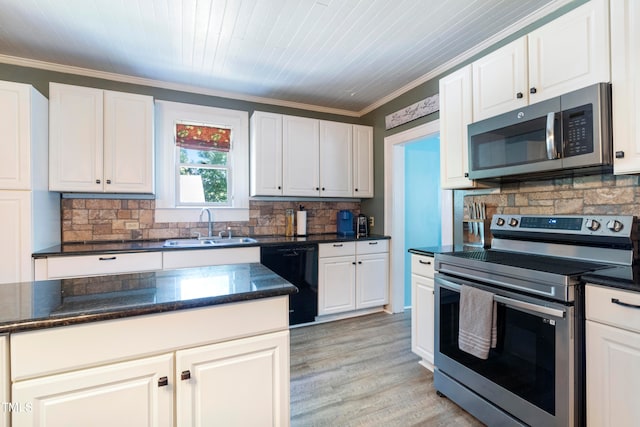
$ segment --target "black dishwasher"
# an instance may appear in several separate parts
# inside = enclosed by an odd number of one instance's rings
[[[290,325],[313,322],[317,316],[318,302],[318,244],[304,244],[298,245],[288,244],[270,245],[261,247],[261,263],[297,287],[300,292],[290,295],[289,306],[289,321]]]

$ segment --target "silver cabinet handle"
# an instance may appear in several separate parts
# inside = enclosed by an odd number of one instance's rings
[[[555,142],[555,128],[554,124],[555,118],[555,113],[550,111],[547,115],[546,130],[546,144],[547,158],[550,160],[557,159],[558,155]]]

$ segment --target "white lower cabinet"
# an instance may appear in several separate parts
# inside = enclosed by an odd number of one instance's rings
[[[413,254],[411,257],[411,276],[412,298],[411,327],[412,332],[411,337],[411,341],[412,351],[422,358],[421,364],[429,369],[433,371],[434,355],[434,329],[435,325],[434,312],[434,257]]]
[[[371,240],[365,241],[319,244],[318,280],[319,286],[318,295],[319,299],[318,310],[319,315],[334,314],[369,308],[380,307],[388,303],[389,281],[388,240]]]
[[[10,412],[13,427],[158,426],[288,426],[290,412],[288,298],[284,296],[231,304],[20,333],[11,335],[11,371],[0,377],[0,383],[12,379],[11,400],[17,410]],[[5,337],[0,337],[0,351],[9,352]]]
[[[80,427],[85,426],[108,427],[117,426],[173,426],[173,387],[168,385],[173,383],[173,353],[163,355],[40,378],[14,383],[12,393],[12,401],[23,406],[24,410],[12,413],[12,426]],[[167,385],[162,386],[163,377],[167,377]]]
[[[162,252],[141,252],[139,253],[108,253],[91,255],[69,256],[39,258],[35,260],[35,280],[41,280],[93,276],[109,274],[118,274],[162,270]]]
[[[163,251],[162,255],[162,265],[164,270],[181,268],[198,267],[229,264],[248,263],[260,263],[260,247],[216,249],[180,250]]]
[[[610,426],[614,427],[637,426],[640,419],[640,407],[637,403],[637,397],[640,393],[640,293],[623,291],[609,288],[588,285],[586,293],[586,343],[587,425],[592,426]]]
[[[275,333],[176,352],[177,374],[180,380],[176,382],[177,406],[177,426],[204,426],[213,425],[236,426],[281,426],[289,424],[289,355],[287,350],[289,345],[289,335],[287,331]]]

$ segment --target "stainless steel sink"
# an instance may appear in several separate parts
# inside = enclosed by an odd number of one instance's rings
[[[185,239],[176,239],[166,240],[163,247],[174,248],[205,247],[212,247],[234,245],[239,245],[257,243],[257,240],[247,237],[236,237],[232,238],[215,238]]]

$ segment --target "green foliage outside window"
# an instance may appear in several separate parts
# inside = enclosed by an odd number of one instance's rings
[[[229,153],[225,152],[196,150],[192,149],[180,148],[180,163],[179,172],[180,176],[200,176],[202,183],[202,190],[205,204],[229,204],[229,170],[227,165]],[[180,193],[180,204],[202,204],[202,200],[185,200],[189,197]]]

